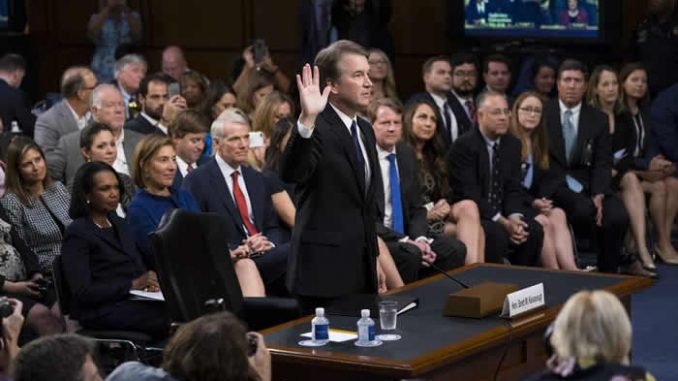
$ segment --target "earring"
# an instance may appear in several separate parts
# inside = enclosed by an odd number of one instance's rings
[[[89,205],[90,204],[90,200],[88,199],[86,199],[86,203]]]

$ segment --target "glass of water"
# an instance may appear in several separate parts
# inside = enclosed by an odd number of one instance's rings
[[[376,336],[378,340],[385,341],[392,341],[401,340],[401,335],[394,333],[397,325],[397,313],[398,309],[397,302],[393,300],[383,300],[378,303],[379,311],[379,317],[382,334]]]

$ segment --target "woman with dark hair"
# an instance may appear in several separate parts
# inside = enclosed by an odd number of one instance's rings
[[[133,199],[128,210],[128,220],[135,240],[144,257],[148,263],[153,263],[148,236],[151,232],[155,231],[163,215],[169,210],[179,208],[195,212],[201,211],[191,193],[172,187],[177,169],[175,160],[176,154],[171,139],[165,136],[157,135],[149,135],[140,142],[135,151],[132,166],[134,180],[139,189]],[[247,257],[248,250],[246,245],[242,245],[230,253],[239,282],[244,296],[265,296],[264,285],[255,263]]]
[[[210,123],[217,119],[220,114],[227,108],[235,107],[237,103],[236,95],[233,89],[222,81],[218,80],[210,83],[202,104],[199,108],[202,113],[207,117]],[[203,157],[210,157],[212,154],[212,141],[210,133],[208,133],[205,139],[205,148],[203,153]]]
[[[187,107],[192,109],[199,107],[202,103],[207,90],[208,84],[204,76],[196,71],[189,71],[182,74],[180,78],[181,92],[182,97],[186,100]]]
[[[70,201],[70,195],[62,183],[52,181],[48,173],[44,154],[40,147],[28,137],[16,137],[9,145],[7,156],[6,193],[0,202],[7,213],[8,221],[27,245],[38,257],[41,272],[46,275],[52,272],[52,260],[61,253],[61,244],[64,230],[72,222],[67,212]]]
[[[541,60],[535,60],[532,66],[531,78],[531,82],[533,90],[540,94],[544,99],[548,99],[554,96],[555,85],[556,81],[556,67],[550,62],[541,58]]]
[[[274,91],[274,84],[273,80],[269,75],[259,72],[254,72],[250,74],[246,83],[242,90],[238,92],[238,107],[244,111],[252,121],[255,110],[266,96]]]
[[[538,212],[534,219],[543,226],[544,236],[541,257],[542,266],[552,269],[578,270],[574,258],[573,244],[567,223],[567,218],[563,210],[554,206],[551,197],[559,186],[564,186],[564,177],[560,176],[550,169],[549,162],[548,134],[543,113],[544,104],[539,94],[535,92],[525,92],[514,101],[510,127],[512,134],[522,142],[521,157],[523,173],[522,185],[530,193],[532,200],[526,200]]]
[[[148,333],[156,338],[167,337],[169,325],[163,303],[129,300],[130,290],[160,291],[156,273],[149,270],[134,244],[134,240],[125,220],[115,214],[123,188],[118,174],[110,165],[100,162],[89,162],[80,167],[75,177],[69,213],[74,221],[66,230],[62,248],[63,274],[71,293],[71,316],[85,328],[109,330],[128,330]]]
[[[649,210],[657,232],[657,243],[654,250],[661,260],[669,264],[678,264],[678,255],[671,242],[671,230],[678,211],[678,179],[673,176],[676,168],[671,162],[655,152],[649,121],[649,96],[646,70],[641,64],[632,63],[624,66],[620,73],[622,113],[630,121],[621,128],[616,129],[613,139],[613,150],[615,157],[616,178],[621,178],[622,198],[630,217],[633,234],[639,247],[645,247],[646,228],[645,224],[646,204],[645,194],[650,194]],[[654,262],[648,251],[639,249],[640,258],[645,268],[656,272]]]
[[[111,128],[101,123],[94,122],[82,130],[80,134],[80,142],[81,154],[86,162],[98,161],[103,162],[112,166],[117,156],[117,144]],[[116,211],[119,216],[124,218],[126,214],[127,208],[135,192],[135,188],[131,178],[127,174],[118,173],[123,185],[124,191],[121,196],[121,202]]]
[[[422,195],[426,204],[430,235],[443,234],[453,236],[465,244],[467,250],[466,263],[485,262],[485,235],[480,223],[480,217],[477,205],[472,200],[461,200],[457,202],[451,203],[452,192],[450,188],[444,154],[442,140],[436,131],[437,113],[437,107],[425,100],[411,102],[406,108],[403,116],[404,141],[411,145],[416,153],[420,171],[419,175],[422,186]]]

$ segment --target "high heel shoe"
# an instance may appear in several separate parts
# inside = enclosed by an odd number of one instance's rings
[[[657,246],[656,247],[655,245],[654,250],[657,255],[658,262],[659,261],[669,265],[678,265],[678,258],[673,258],[669,259],[665,258],[665,255],[661,252]]]
[[[636,260],[631,263],[623,268],[622,273],[630,275],[647,277],[651,278],[656,279],[658,278],[658,274],[646,269],[639,260]]]

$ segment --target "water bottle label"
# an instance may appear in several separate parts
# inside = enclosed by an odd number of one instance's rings
[[[327,324],[317,324],[315,325],[314,326],[314,332],[313,339],[317,341],[322,340],[329,340],[329,325]]]
[[[374,341],[375,339],[375,325],[370,325],[368,328],[368,340],[370,341]]]

